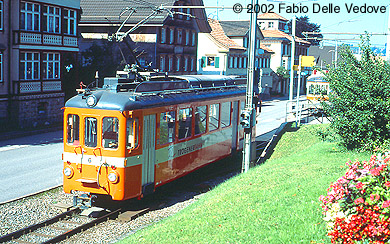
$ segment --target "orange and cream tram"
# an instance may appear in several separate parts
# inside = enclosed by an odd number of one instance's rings
[[[109,196],[114,200],[123,200],[142,197],[154,191],[156,187],[163,185],[187,174],[201,167],[226,157],[239,149],[239,141],[243,134],[239,124],[239,110],[244,107],[245,93],[245,86],[239,84],[241,80],[225,76],[189,76],[169,76],[152,77],[147,81],[137,83],[123,78],[105,78],[103,87],[85,91],[67,101],[64,110],[64,149],[63,156],[64,192],[69,193],[77,193],[90,198]]]

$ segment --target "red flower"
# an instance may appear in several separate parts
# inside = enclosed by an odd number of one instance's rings
[[[373,201],[378,201],[379,199],[379,195],[377,194],[371,194],[370,196],[370,200]]]
[[[386,208],[390,206],[390,200],[386,200],[388,201],[384,201],[382,205],[382,208]]]
[[[356,185],[357,190],[358,189],[362,189],[364,185],[362,182],[358,182]],[[389,181],[389,183],[390,183],[390,182]]]
[[[353,202],[357,205],[361,203],[364,203],[364,199],[360,197],[361,198],[358,198]]]
[[[386,182],[385,183],[384,185],[387,187],[390,187],[390,182],[388,181]]]
[[[376,176],[380,175],[380,170],[377,168],[373,169],[370,169],[370,173],[374,176]]]

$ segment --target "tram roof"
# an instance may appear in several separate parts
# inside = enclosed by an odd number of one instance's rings
[[[183,103],[238,96],[245,94],[245,87],[240,85],[237,78],[225,76],[193,75],[184,75],[182,76],[171,76],[167,77],[163,76],[152,77],[150,81],[146,81],[138,84],[134,90],[123,92],[117,92],[109,88],[100,88],[96,90],[80,94],[68,100],[65,105],[67,107],[100,109],[110,110],[127,111],[139,109],[173,105]],[[88,106],[86,102],[88,96],[94,96],[96,99],[96,105],[92,107]]]

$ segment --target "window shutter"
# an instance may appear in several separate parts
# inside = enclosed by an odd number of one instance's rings
[[[201,63],[202,68],[205,68],[206,66],[207,59],[204,55],[202,58],[202,65]]]
[[[220,58],[219,57],[215,57],[215,68],[219,68],[219,60]]]

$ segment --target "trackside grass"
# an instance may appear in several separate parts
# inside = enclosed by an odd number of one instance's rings
[[[289,131],[284,134],[276,147],[272,157],[263,164],[251,169],[248,173],[241,174],[225,182],[203,196],[195,203],[175,215],[135,233],[119,243],[330,243],[330,239],[326,236],[325,225],[322,219],[320,204],[318,197],[325,193],[331,182],[337,180],[344,172],[346,168],[345,163],[349,160],[368,160],[370,154],[345,151],[337,147],[336,143],[321,141],[316,134],[319,125],[315,126],[304,126],[296,131]]]

